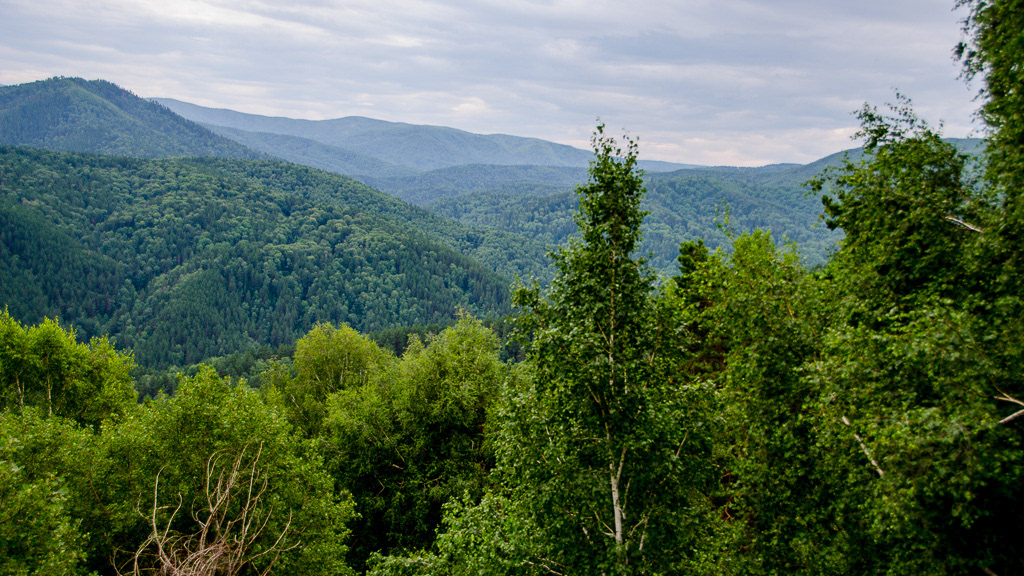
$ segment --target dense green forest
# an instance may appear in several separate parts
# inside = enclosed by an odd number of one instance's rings
[[[661,275],[672,276],[679,243],[701,239],[709,246],[731,249],[730,235],[761,229],[770,231],[778,243],[795,243],[806,266],[824,265],[842,235],[840,231],[828,229],[820,219],[821,205],[817,195],[807,194],[806,182],[824,169],[863,157],[863,149],[852,149],[807,165],[774,165],[757,168],[695,167],[669,172],[647,172],[644,177],[647,191],[641,208],[646,211],[640,253],[651,256],[650,262]],[[572,187],[586,180],[583,171],[567,168],[479,166],[462,166],[401,178],[367,180],[386,192],[472,226],[515,233],[555,247],[564,243],[577,231],[573,218],[578,203]],[[947,139],[949,143],[968,154],[979,154],[979,139]]]
[[[288,164],[207,159],[147,160],[53,153],[21,148],[2,148],[0,154],[0,297],[11,315],[31,324],[50,316],[75,326],[82,340],[109,334],[120,346],[132,349],[139,364],[149,368],[183,366],[250,347],[289,345],[319,322],[347,323],[366,332],[409,324],[450,323],[462,308],[479,315],[501,315],[510,311],[508,281],[453,248],[448,241],[461,231],[455,226],[445,230],[440,219],[344,178]],[[439,222],[430,236],[409,222]]]
[[[514,324],[525,355],[508,354],[502,324],[486,324],[461,310],[453,326],[377,332],[377,341],[341,321],[315,323],[278,358],[265,359],[257,388],[204,366],[182,376],[175,392],[138,403],[132,373],[135,357],[99,335],[86,343],[52,319],[22,322],[9,312],[0,313],[0,569],[12,574],[198,574],[547,575],[592,574],[1013,575],[1024,563],[1024,298],[1024,191],[1024,84],[1021,0],[965,1],[967,41],[957,50],[967,74],[983,79],[981,116],[990,130],[982,166],[915,116],[908,99],[858,111],[865,154],[813,176],[810,188],[822,198],[826,227],[844,232],[837,250],[822,267],[807,268],[794,247],[781,247],[768,230],[730,235],[731,250],[711,249],[701,238],[679,244],[674,276],[660,280],[641,250],[645,189],[633,140],[615,141],[598,126],[588,183],[578,189],[573,222],[579,232],[555,253],[553,281],[514,285]],[[229,197],[255,183],[240,176],[286,165],[197,160],[155,162],[8,150],[41,178],[60,181],[39,168],[39,155],[66,171],[124,163],[188,176],[209,197]],[[52,199],[30,197],[4,206],[38,209],[8,221],[39,223],[38,247],[83,276],[106,264],[102,252],[86,258],[92,239],[69,244],[60,218],[86,218],[120,199],[86,195],[65,214]],[[278,210],[346,215],[344,204],[326,205],[267,189]],[[243,204],[260,214],[248,227],[275,226],[274,211],[248,196]],[[173,206],[174,192],[159,188]]]
[[[766,178],[763,170],[745,172],[743,177],[720,177],[720,171],[689,169],[676,172],[648,174],[645,180],[647,191],[642,207],[648,214],[642,227],[643,239],[639,247],[640,254],[650,254],[652,267],[667,276],[672,275],[680,242],[702,239],[711,247],[731,247],[730,234],[761,229],[770,230],[779,242],[796,242],[807,265],[823,264],[841,236],[839,232],[827,229],[819,219],[820,200],[807,197],[804,182],[811,176],[804,176],[802,180],[786,174]],[[502,189],[450,197],[426,204],[431,210],[470,225],[519,234],[552,246],[561,245],[577,232],[573,217],[578,202],[575,193],[567,191],[549,193],[519,185],[517,190]],[[802,167],[786,169],[803,175]]]

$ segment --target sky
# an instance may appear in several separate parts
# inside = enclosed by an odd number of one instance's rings
[[[443,125],[483,134],[500,133],[539,138],[586,148],[598,118],[614,134],[626,133],[640,141],[640,158],[709,165],[755,166],[781,162],[806,163],[852,146],[858,122],[852,113],[867,103],[883,107],[898,90],[912,99],[918,114],[949,137],[980,136],[981,126],[974,118],[977,88],[963,84],[951,54],[962,33],[953,0],[497,0],[491,1],[341,0],[0,0],[0,84],[20,84],[60,75],[109,80],[143,97],[164,97],[255,114],[313,119],[359,116],[417,124]]]

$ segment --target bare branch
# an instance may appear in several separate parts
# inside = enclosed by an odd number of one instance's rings
[[[951,216],[945,216],[946,220],[953,222],[971,231],[979,233],[983,233],[983,230],[958,218]]]
[[[1013,403],[1024,407],[1024,401],[1019,400],[1010,396],[997,388],[997,389],[1001,394],[1001,396],[994,396],[995,399]],[[1001,424],[1006,424],[1024,415],[1024,410],[1021,410],[1004,418],[997,423]]]
[[[298,543],[286,548],[282,544],[291,527],[292,515],[290,511],[285,526],[272,545],[261,552],[253,554],[253,547],[264,532],[272,517],[273,509],[264,509],[264,497],[268,482],[263,470],[258,467],[263,448],[262,443],[250,463],[243,466],[249,446],[245,446],[233,460],[229,470],[216,472],[225,451],[214,452],[207,460],[205,483],[206,505],[202,511],[194,510],[191,514],[199,530],[191,534],[182,534],[171,528],[182,505],[182,496],[178,495],[178,502],[162,530],[157,517],[171,507],[158,505],[159,473],[154,484],[153,503],[149,519],[152,530],[150,536],[135,553],[132,574],[138,576],[146,573],[174,576],[211,576],[216,575],[236,576],[244,572],[266,576],[283,552],[296,547]],[[262,570],[255,566],[256,560],[268,555],[272,556]],[[232,501],[237,501],[240,508],[229,517]]]
[[[998,422],[1000,424],[1006,424],[1024,415],[1024,410],[1021,410],[1003,419]]]
[[[870,451],[860,436],[855,432],[853,432],[853,436],[857,440],[861,447],[863,452],[867,457],[880,477],[884,477],[884,473],[877,462],[873,457]],[[848,427],[852,428],[852,424],[844,414],[841,418],[842,422]]]

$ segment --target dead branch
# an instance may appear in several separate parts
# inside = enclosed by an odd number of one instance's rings
[[[995,399],[1005,401],[1019,405],[1024,407],[1024,401],[1019,400],[1010,396],[997,388],[1001,395],[1002,396],[994,396]],[[1000,424],[1006,424],[1024,415],[1024,410],[1021,410],[997,422]]]
[[[172,526],[182,506],[182,496],[178,494],[178,501],[162,529],[158,518],[172,507],[159,505],[159,472],[154,483],[153,502],[148,518],[152,533],[135,554],[131,575],[156,574],[163,576],[210,576],[217,575],[236,576],[243,572],[266,576],[282,553],[297,546],[282,547],[282,543],[291,526],[292,516],[290,512],[285,526],[272,545],[261,552],[254,553],[255,544],[263,535],[273,515],[273,509],[263,506],[268,483],[265,471],[258,467],[263,448],[262,442],[250,464],[244,465],[248,444],[235,456],[228,471],[219,465],[227,451],[216,451],[207,459],[205,481],[205,507],[191,513],[197,529],[191,533],[183,533],[173,530]],[[258,559],[271,556],[262,570],[255,566]],[[236,511],[231,510],[233,502],[239,504]]]
[[[873,457],[867,446],[859,435],[854,430],[853,435],[860,445],[863,452],[869,460],[880,477],[884,477],[884,473],[877,462]],[[840,418],[844,424],[852,429],[852,425],[846,416],[844,415]]]
[[[979,233],[983,233],[983,230],[975,226],[955,217],[951,216],[945,216],[944,218],[949,221],[953,222],[971,231]]]

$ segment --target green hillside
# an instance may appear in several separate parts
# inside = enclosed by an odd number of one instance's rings
[[[274,346],[292,342],[318,322],[345,322],[365,332],[405,324],[449,323],[460,308],[482,316],[509,312],[508,280],[452,248],[449,242],[409,224],[413,220],[453,237],[460,226],[454,223],[442,231],[441,219],[342,177],[284,163],[207,159],[147,160],[61,153],[0,147],[0,300],[19,321],[34,323],[48,316],[76,326],[82,339],[109,333],[120,346],[132,348],[143,367],[186,365],[258,344]]]
[[[642,207],[649,213],[642,228],[643,238],[639,253],[653,255],[651,264],[666,275],[674,273],[680,242],[703,239],[711,246],[729,246],[729,240],[723,228],[727,212],[729,228],[738,234],[759,228],[771,230],[775,238],[796,242],[807,264],[822,264],[841,235],[818,225],[822,205],[816,197],[805,196],[805,191],[799,184],[786,181],[775,184],[759,183],[756,178],[722,178],[710,171],[683,170],[669,174],[649,174],[646,179],[647,193]],[[522,235],[552,246],[563,243],[577,230],[571,216],[577,207],[576,194],[564,191],[548,195],[530,195],[487,191],[445,198],[428,204],[429,209],[464,223]]]
[[[727,167],[695,167],[669,172],[646,172],[647,193],[642,207],[649,213],[642,228],[641,254],[653,254],[652,265],[666,275],[674,274],[680,242],[702,239],[713,247],[731,245],[723,226],[728,212],[728,227],[734,234],[767,229],[779,241],[796,242],[806,265],[823,265],[843,233],[829,230],[819,222],[822,206],[819,197],[810,194],[803,184],[829,166],[839,166],[846,157],[855,162],[863,159],[863,149],[857,148],[831,155],[807,165],[785,164],[751,168]],[[571,214],[578,206],[572,189],[587,179],[584,171],[570,168],[532,167],[460,166],[407,177],[371,180],[380,189],[468,225],[522,235],[550,246],[562,244],[576,229]],[[982,152],[980,139],[945,139],[960,150],[975,156]]]
[[[576,186],[587,181],[586,168],[538,166],[516,166],[473,164],[439,169],[423,173],[401,177],[379,178],[363,178],[367,184],[405,201],[424,206],[441,199],[477,192],[520,195],[545,195],[574,190]]]
[[[102,80],[88,81],[77,78],[56,78],[13,86],[0,86],[0,145],[24,145],[54,150],[152,158],[192,156],[211,156],[235,158],[257,158],[261,155],[179,116],[159,105],[142,99],[115,85]]]

